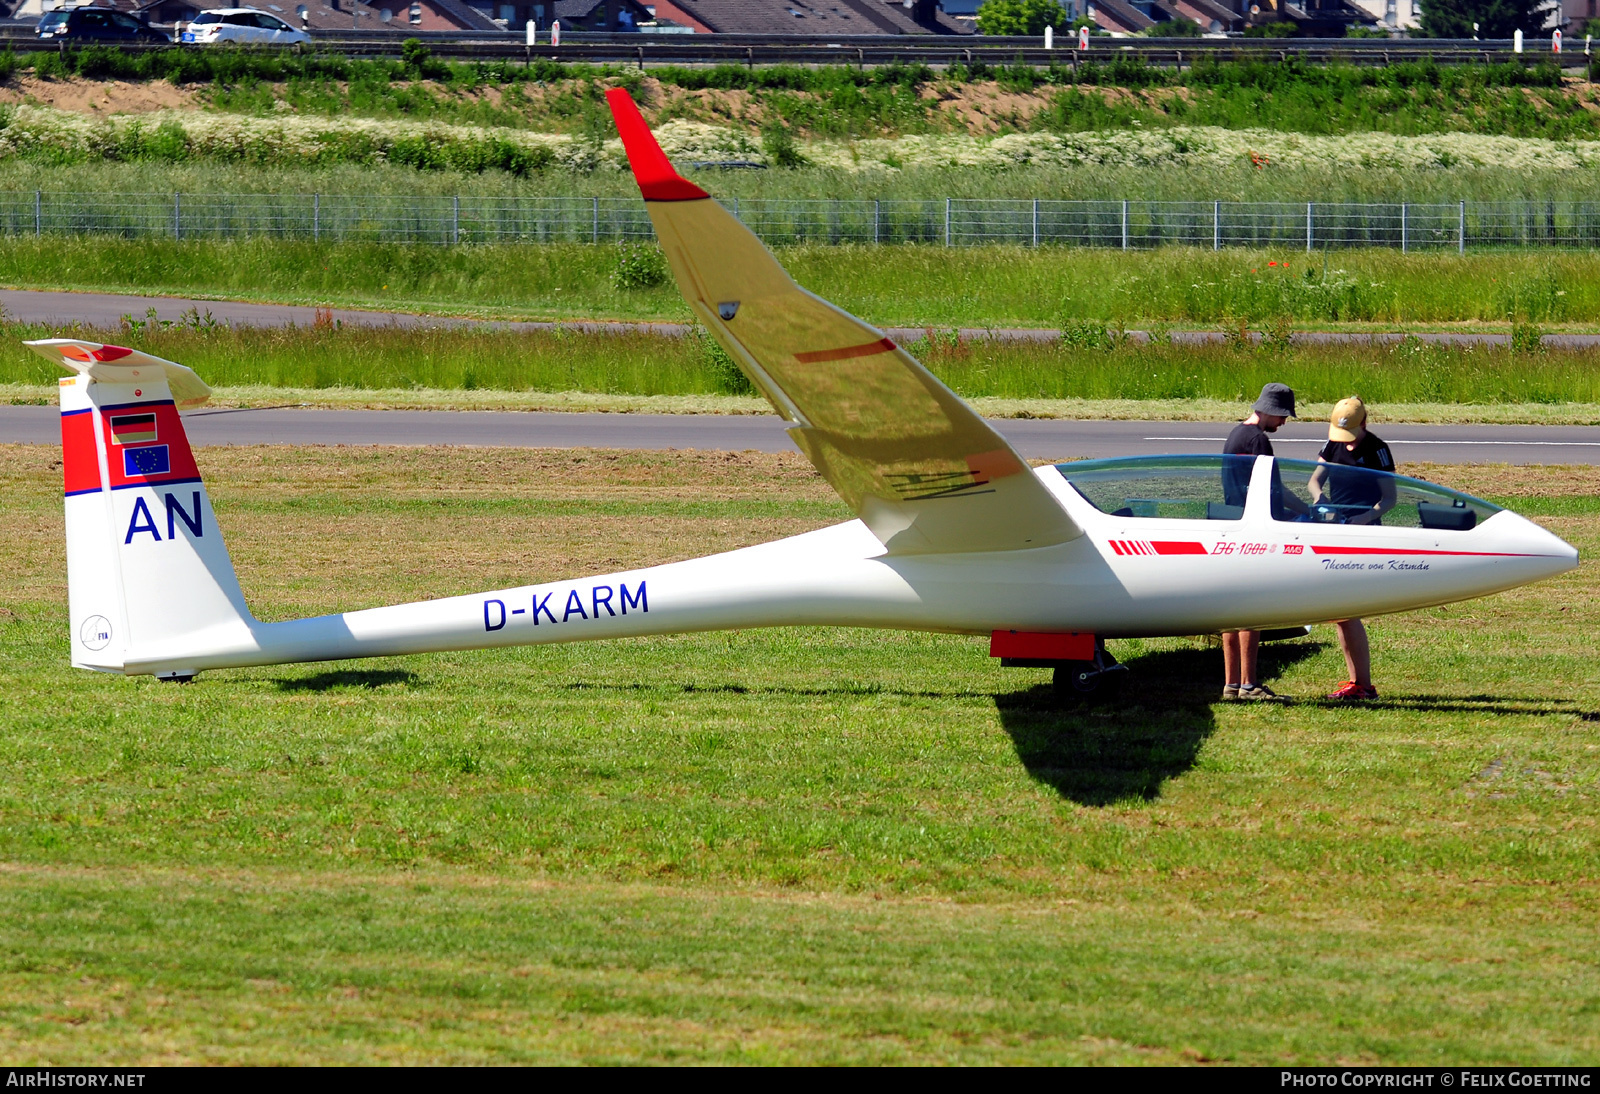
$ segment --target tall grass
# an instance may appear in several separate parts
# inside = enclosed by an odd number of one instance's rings
[[[930,198],[1387,202],[1523,201],[1600,201],[1600,171],[1472,167],[1418,170],[1330,165],[1281,166],[1259,171],[1243,161],[1233,166],[1165,166],[1161,169],[1097,165],[1074,167],[1019,166],[1004,170],[926,166],[865,173],[817,167],[755,171],[727,171],[679,166],[700,184],[723,198],[808,200],[835,199],[926,200]],[[554,169],[521,177],[501,171],[418,170],[390,163],[320,165],[297,167],[202,161],[88,162],[74,165],[69,172],[44,162],[0,158],[0,192],[163,193],[236,193],[323,194],[638,197],[631,174],[605,166],[583,173]]]
[[[1066,248],[803,245],[776,249],[779,257],[802,284],[877,325],[1058,327],[1076,321],[1209,327],[1286,319],[1305,327],[1341,322],[1384,325],[1535,322],[1549,325],[1600,323],[1600,253],[1405,254],[1386,249],[1317,254],[1172,248],[1143,252]],[[393,244],[317,244],[307,241],[192,241],[47,236],[0,240],[0,284],[142,293],[189,294],[463,314],[688,319],[688,313],[673,285],[622,289],[616,282],[619,248],[581,244],[440,246]]]
[[[1149,252],[1062,248],[804,247],[783,250],[782,256],[800,282],[858,314],[886,323],[924,323],[915,316],[938,316],[937,324],[1054,326],[1079,319],[1209,326],[1240,321],[1262,322],[1284,317],[1307,325],[1340,322],[1411,324],[1509,321],[1590,322],[1600,318],[1600,257],[1591,253],[1422,255],[1383,250],[1357,250],[1310,255],[1301,252],[1215,251],[1173,247]]]
[[[1309,346],[1250,348],[1215,345],[1199,347],[1159,343],[1102,350],[1064,346],[1045,347],[993,342],[962,342],[934,337],[909,347],[943,380],[964,396],[1005,398],[1223,400],[1248,404],[1270,380],[1289,384],[1305,403],[1330,403],[1356,392],[1380,409],[1383,403],[1450,403],[1463,404],[1600,402],[1600,352],[1519,353],[1503,347],[1454,348],[1410,342],[1391,347]]]
[[[1200,399],[1248,402],[1269,379],[1289,383],[1305,402],[1331,402],[1355,392],[1375,403],[1600,403],[1600,352],[1517,353],[1507,348],[1460,349],[1409,343],[1390,348],[1334,346],[1177,346],[1162,342],[1105,349],[1070,344],[1046,345],[964,340],[935,334],[908,347],[963,396],[1029,399]],[[311,389],[340,388],[582,392],[621,395],[696,395],[737,392],[743,387],[705,338],[646,335],[349,328],[335,330],[224,328],[210,330],[110,331],[91,336],[140,348],[191,366],[213,386],[272,386]],[[20,340],[44,332],[11,326],[0,340],[0,383],[47,384],[59,375],[51,365],[21,348]]]
[[[449,329],[355,328],[219,328],[208,330],[127,331],[84,332],[95,339],[134,346],[193,367],[210,385],[319,388],[543,391],[643,395],[686,395],[728,393],[739,387],[719,364],[708,339],[629,334],[591,334],[560,332],[504,332]],[[40,327],[8,324],[0,341],[0,383],[53,383],[60,371],[20,346],[22,339],[46,334]]]
[[[1386,66],[1312,65],[1296,59],[1280,62],[1252,60],[1222,61],[1202,57],[1190,72],[1178,74],[1125,58],[1107,66],[1085,65],[1072,88],[1054,96],[1048,109],[1033,120],[1036,127],[1070,131],[1093,130],[1130,125],[1204,125],[1231,128],[1265,128],[1311,134],[1337,134],[1372,131],[1405,134],[1464,132],[1558,139],[1589,137],[1599,131],[1590,91],[1566,89],[1556,65],[1436,65],[1427,60]],[[1108,97],[1093,89],[1104,86],[1142,88],[1183,88],[1183,94]],[[1014,85],[1028,83],[1026,71],[1001,76]]]

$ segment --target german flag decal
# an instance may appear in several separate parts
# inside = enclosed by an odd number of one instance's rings
[[[139,444],[153,442],[158,439],[155,413],[140,413],[114,416],[110,418],[110,429],[113,441],[117,445]]]

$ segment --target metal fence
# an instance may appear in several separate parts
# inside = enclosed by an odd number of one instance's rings
[[[1600,203],[1555,201],[1423,203],[1287,203],[1011,200],[947,199],[925,200],[727,200],[724,204],[759,236],[770,243],[919,243],[948,246],[1006,243],[1026,245],[1146,249],[1162,246],[1335,248],[1378,247],[1433,251],[1493,247],[1592,247],[1600,245]],[[434,244],[582,242],[598,244],[653,237],[642,201],[618,198],[298,195],[126,194],[29,191],[0,193],[0,235],[107,234],[133,238],[205,239],[271,237],[336,242],[398,242]]]

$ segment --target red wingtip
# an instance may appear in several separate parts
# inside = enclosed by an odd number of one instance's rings
[[[679,176],[653,136],[626,88],[611,88],[606,94],[630,165],[645,201],[683,201],[709,198],[705,191]]]

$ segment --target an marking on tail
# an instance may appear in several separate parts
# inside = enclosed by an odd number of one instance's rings
[[[176,531],[177,523],[180,519],[194,538],[204,538],[201,492],[197,490],[192,492],[193,516],[172,493],[165,493],[164,502],[167,519],[167,541],[175,541],[178,537]],[[149,533],[157,543],[164,541],[145,499],[141,496],[135,499],[128,528],[125,535],[124,545],[129,545],[137,533]]]

